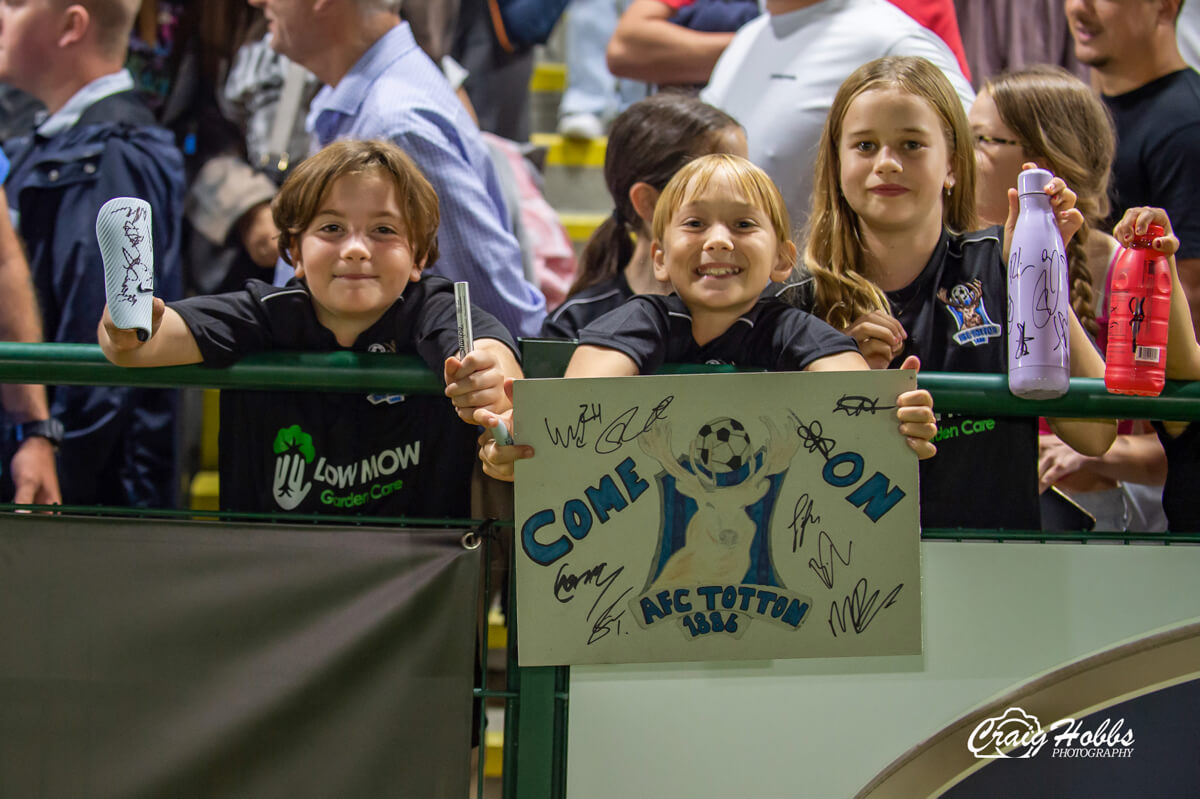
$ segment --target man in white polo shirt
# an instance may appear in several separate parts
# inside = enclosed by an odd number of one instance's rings
[[[746,129],[750,159],[764,169],[778,185],[787,204],[793,227],[800,228],[808,218],[816,149],[830,105],[840,84],[861,64],[886,55],[914,55],[929,59],[946,74],[967,109],[975,97],[952,52],[937,35],[885,0],[766,0],[767,13],[742,27],[722,55],[701,98],[734,116]]]

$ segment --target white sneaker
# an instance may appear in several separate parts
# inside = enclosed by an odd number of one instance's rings
[[[605,129],[604,124],[598,115],[588,113],[576,113],[564,115],[559,119],[558,132],[565,137],[576,139],[592,139],[604,137]]]

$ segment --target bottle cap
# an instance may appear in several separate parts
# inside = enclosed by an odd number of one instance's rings
[[[1036,168],[1020,172],[1018,179],[1018,184],[1017,188],[1020,195],[1038,194],[1042,194],[1045,186],[1051,180],[1053,176],[1051,172],[1044,169]]]
[[[1151,247],[1155,239],[1165,236],[1165,230],[1163,226],[1156,223],[1150,223],[1147,228],[1146,232],[1142,234],[1135,234],[1132,242],[1134,246]]]

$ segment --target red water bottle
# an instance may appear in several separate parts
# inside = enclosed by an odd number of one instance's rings
[[[1152,246],[1153,240],[1165,235],[1164,227],[1150,223],[1145,234],[1135,235],[1130,246],[1120,254],[1113,270],[1110,288],[1110,316],[1105,375],[1105,386],[1110,393],[1157,396],[1163,390],[1172,285],[1167,257]]]

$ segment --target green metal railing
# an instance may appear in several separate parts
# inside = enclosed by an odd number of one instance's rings
[[[319,391],[384,391],[440,394],[444,387],[439,375],[434,375],[418,357],[381,353],[310,353],[274,352],[249,357],[228,368],[212,369],[197,365],[132,369],[111,365],[96,345],[70,344],[26,344],[0,343],[0,382],[36,382],[48,384],[111,385],[170,388],[201,387],[227,389],[285,389]]]
[[[304,353],[274,352],[251,356],[226,369],[211,369],[199,365],[132,369],[110,365],[96,345],[0,343],[0,383],[27,382],[86,385],[121,385],[176,388],[197,387],[240,389],[286,389],[320,391],[386,391],[440,394],[443,388],[440,376],[432,373],[418,357],[379,353]],[[1169,381],[1160,397],[1148,398],[1109,394],[1100,379],[1071,378],[1069,393],[1054,400],[1026,400],[1010,395],[1003,375],[921,372],[917,383],[935,394],[937,410],[960,413],[986,412],[999,415],[1163,419],[1189,421],[1200,420],[1200,382]],[[714,367],[688,367],[665,368],[664,372],[714,371]]]
[[[249,357],[227,369],[211,369],[199,366],[140,369],[125,369],[110,365],[95,345],[0,343],[0,383],[21,383],[179,387],[441,393],[442,381],[417,358],[386,354],[328,353],[324,354],[270,353]],[[566,723],[569,671],[563,667],[518,668],[514,656],[517,614],[509,612],[508,671],[505,690],[476,689],[476,699],[501,698],[506,702],[503,796],[524,799],[549,799],[565,795]],[[1200,420],[1200,383],[1169,383],[1160,398],[1145,398],[1107,394],[1101,380],[1072,378],[1068,394],[1056,400],[1027,401],[1010,395],[1004,375],[920,373],[918,384],[932,392],[939,412],[1091,418],[1132,418],[1191,421]],[[1131,541],[1129,534],[1107,533],[1051,534],[1041,531],[923,530],[923,540]],[[525,369],[528,376],[547,377],[560,374],[574,343],[526,341]],[[225,514],[213,511],[174,512],[103,509],[105,513],[186,517],[259,518],[298,520],[305,518],[294,514]],[[1200,534],[1136,537],[1137,541],[1200,543]],[[396,519],[407,524],[483,525],[477,520]],[[729,371],[728,367],[670,367],[664,372]],[[354,517],[312,517],[344,524],[354,522]]]
[[[96,345],[64,344],[21,344],[0,342],[0,383],[30,382],[51,385],[126,385],[142,387],[347,391],[376,391],[441,394],[444,384],[419,358],[382,353],[343,353],[314,354],[282,352],[250,357],[229,368],[212,369],[197,365],[161,368],[129,369],[111,365]],[[510,630],[504,690],[487,687],[487,636],[480,652],[482,681],[473,691],[484,719],[489,698],[505,701],[504,797],[551,797],[551,776],[565,764],[565,753],[554,754],[555,734],[565,731],[565,668],[551,675],[551,684],[544,686],[545,675],[518,668],[515,658],[515,630]],[[51,510],[57,513],[184,520],[198,518],[259,522],[282,521],[312,521],[346,525],[359,523],[458,528],[483,532],[484,595],[491,598],[491,555],[497,527],[511,529],[511,522],[443,518],[335,516],[326,514],[250,513],[207,510],[163,510],[110,507],[25,505],[21,510]],[[483,796],[486,739],[481,739],[477,780],[479,795]],[[0,504],[0,510],[13,511],[17,506]],[[518,746],[523,735],[527,745]],[[510,609],[513,604],[510,580]]]

